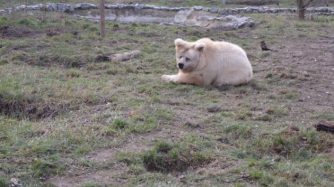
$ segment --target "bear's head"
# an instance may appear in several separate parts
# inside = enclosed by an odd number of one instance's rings
[[[188,42],[178,38],[178,39],[175,40],[176,56],[176,61],[177,67],[181,70],[185,72],[190,72],[197,68],[201,60],[201,57],[205,47],[205,44],[200,42]]]

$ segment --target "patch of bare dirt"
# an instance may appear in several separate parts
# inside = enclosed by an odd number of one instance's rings
[[[79,31],[74,31],[70,32],[71,31],[66,31],[63,29],[54,29],[40,30],[31,28],[24,26],[17,26],[11,25],[8,25],[0,27],[0,37],[3,38],[7,38],[11,39],[16,38],[36,38],[41,37],[44,35],[48,36],[49,37],[60,35],[66,32],[66,33],[69,32],[74,35],[75,36],[79,34]]]
[[[20,26],[6,25],[8,26],[4,26],[0,27],[0,34],[1,38],[22,38],[26,37],[35,38],[40,37],[42,32],[37,30],[32,29],[24,26]]]
[[[197,168],[195,172],[202,175],[214,176],[218,176],[226,174],[229,169],[234,167],[238,167],[243,164],[245,164],[241,161],[231,160],[217,159],[206,166]]]
[[[114,161],[116,152],[129,151],[136,153],[139,153],[148,149],[148,148],[143,142],[145,137],[140,137],[138,138],[132,138],[130,142],[123,146],[118,148],[117,147],[113,148],[105,149],[98,150],[91,153],[86,157],[90,159],[89,160],[100,163],[113,163],[110,169],[106,170],[102,170],[95,172],[87,171],[84,169],[79,169],[77,168],[72,171],[67,172],[66,176],[56,176],[52,178],[47,181],[54,184],[58,187],[70,187],[81,184],[89,182],[95,182],[100,184],[117,185],[121,185],[127,182],[127,180],[120,177],[114,177],[120,175],[128,168],[127,164],[120,162]],[[145,136],[150,139],[154,136]]]
[[[1,92],[0,95],[0,114],[2,114],[8,116],[12,118],[23,119],[38,120],[48,118],[53,118],[61,113],[65,112],[64,108],[68,108],[64,105],[58,105],[54,103],[50,103],[46,104],[41,101],[40,102],[42,103],[34,103],[28,98],[20,100],[19,99],[12,101],[7,98],[14,97],[8,92]]]
[[[115,153],[123,151],[128,151],[126,150],[136,153],[140,153],[138,152],[144,151],[148,149],[148,147],[141,143],[138,143],[140,140],[133,139],[133,142],[129,142],[126,146],[119,148],[114,148],[106,149],[98,151],[92,152],[88,157],[92,160],[98,162],[103,162],[108,160],[114,157]]]
[[[266,65],[279,66],[291,70],[297,75],[297,80],[295,83],[291,83],[291,88],[296,88],[299,92],[299,103],[296,105],[303,107],[316,110],[321,108],[324,111],[328,110],[329,112],[334,106],[334,79],[333,81],[334,73],[334,66],[333,62],[334,56],[334,41],[327,38],[319,37],[314,38],[307,38],[303,39],[299,38],[292,38],[283,43],[284,48],[274,52],[282,62],[269,64]]]
[[[113,185],[118,185],[118,186],[123,184],[127,181],[124,181],[118,178],[114,177],[116,175],[120,175],[122,171],[124,171],[126,166],[122,163],[118,163],[110,170],[105,170],[94,172],[89,172],[85,171],[79,172],[77,170],[74,172],[70,173],[65,176],[57,176],[47,181],[54,184],[58,187],[71,187],[86,183],[95,183]]]

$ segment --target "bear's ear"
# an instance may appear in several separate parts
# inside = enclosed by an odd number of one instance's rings
[[[183,40],[179,38],[177,38],[174,43],[175,43],[175,47],[177,48],[181,48],[185,46],[186,45],[186,41]]]
[[[197,45],[196,43],[195,49],[200,52],[202,52],[204,50],[205,46],[205,44],[203,43],[198,43]]]

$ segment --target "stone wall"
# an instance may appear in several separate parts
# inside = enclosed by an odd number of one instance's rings
[[[285,14],[289,14],[296,13],[296,8],[284,8],[262,7],[256,7],[234,8],[207,8],[199,6],[195,6],[193,10],[201,11],[205,11],[214,13],[218,13],[224,15],[231,15],[249,13],[266,13]],[[73,6],[68,4],[62,3],[48,3],[46,4],[42,4],[32,5],[28,6],[22,5],[12,8],[8,8],[0,11],[0,13],[10,12],[14,10],[14,11],[29,10],[38,10],[55,11],[74,12],[77,10],[98,9],[98,5],[87,3],[83,3],[77,4]],[[161,7],[152,5],[140,4],[106,4],[105,7],[107,9],[135,9],[139,10],[146,9],[158,10],[171,11],[175,11],[184,10],[191,7]],[[324,15],[334,15],[334,7],[310,7],[306,9],[306,13],[310,13]]]
[[[188,7],[162,7],[150,5],[138,4],[107,4],[105,7],[105,19],[110,21],[127,22],[133,22],[156,23],[160,24],[189,26],[202,27],[210,29],[231,30],[235,29],[253,27],[256,23],[249,17],[241,17],[246,13],[261,13],[284,14],[296,14],[296,8],[280,8],[258,7],[232,8],[220,9],[222,8],[208,8],[200,6]],[[99,8],[96,4],[81,3],[73,6],[68,4],[60,3],[49,3],[44,5],[42,4],[27,6],[23,5],[12,8],[1,10],[0,13],[9,13],[13,11],[25,11],[34,12],[35,10],[65,12],[78,17],[81,17],[93,20],[100,20],[100,13]],[[308,13],[334,15],[334,9],[327,7],[313,8],[306,9]]]

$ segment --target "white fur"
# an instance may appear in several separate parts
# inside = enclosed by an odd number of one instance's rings
[[[208,85],[212,84],[216,86],[220,86],[225,84],[234,85],[238,85],[248,83],[252,78],[253,74],[251,65],[244,50],[240,47],[231,43],[219,41],[213,41],[207,38],[203,38],[195,42],[188,42],[181,39],[175,39],[176,57],[176,63],[179,68],[179,62],[184,65],[182,69],[179,69],[178,75],[164,75],[161,77],[163,81],[168,82],[191,84],[200,85]]]

